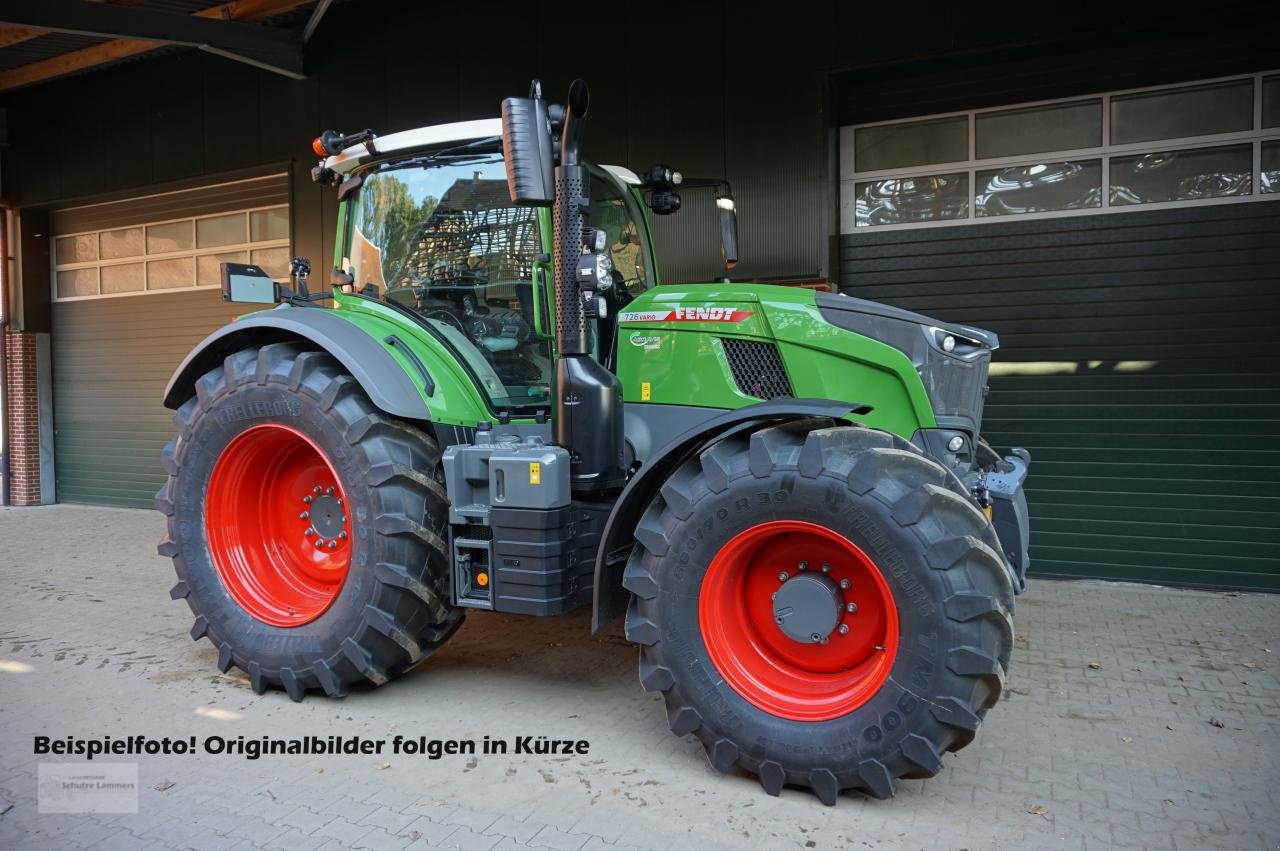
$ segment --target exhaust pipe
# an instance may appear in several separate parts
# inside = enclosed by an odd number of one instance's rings
[[[555,303],[557,352],[553,393],[553,440],[570,454],[570,486],[575,493],[598,493],[625,485],[626,473],[623,433],[623,403],[620,381],[591,356],[594,327],[587,322],[599,309],[586,310],[586,299],[597,297],[583,288],[580,272],[585,256],[593,251],[586,238],[595,234],[585,223],[590,204],[590,175],[578,157],[590,100],[586,83],[575,79],[563,110],[544,104],[539,85],[535,80],[529,98],[507,98],[502,105],[504,150],[509,191],[514,204],[553,207]],[[559,164],[552,173],[551,117],[550,113],[563,114]]]

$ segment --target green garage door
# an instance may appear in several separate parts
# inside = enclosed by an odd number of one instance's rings
[[[1277,201],[920,229],[863,229],[841,238],[841,284],[844,292],[995,330],[1002,340],[990,384],[984,431],[996,446],[1025,445],[1034,457],[1028,487],[1033,519],[1032,571],[1050,574],[1280,589],[1280,258],[1280,205]]]
[[[196,342],[244,309],[222,302],[216,282],[219,261],[256,262],[279,276],[286,276],[290,251],[287,177],[280,175],[195,190],[59,211],[50,215],[54,240],[53,375],[57,494],[60,501],[148,508],[164,477],[159,460],[162,447],[173,434],[171,414],[160,402],[167,379]]]

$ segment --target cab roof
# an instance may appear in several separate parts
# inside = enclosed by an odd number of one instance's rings
[[[501,137],[502,127],[501,118],[491,118],[416,128],[377,137],[373,140],[374,153],[369,150],[367,143],[360,143],[324,160],[324,166],[340,174],[347,174],[363,163],[375,157],[429,150],[445,146]],[[626,185],[640,185],[641,179],[631,170],[621,166],[601,165]]]

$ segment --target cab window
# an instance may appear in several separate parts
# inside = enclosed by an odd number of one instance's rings
[[[358,287],[374,283],[386,298],[415,312],[461,357],[497,409],[540,407],[548,403],[552,372],[550,344],[534,335],[532,311],[532,261],[541,250],[536,210],[511,205],[501,155],[494,153],[448,159],[434,158],[400,164],[365,175],[352,209],[352,229],[347,254]]]

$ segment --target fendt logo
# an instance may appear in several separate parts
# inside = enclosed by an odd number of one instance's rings
[[[754,312],[725,307],[708,306],[692,307],[677,306],[669,310],[623,312],[619,316],[619,321],[624,322],[740,322],[752,316]]]

